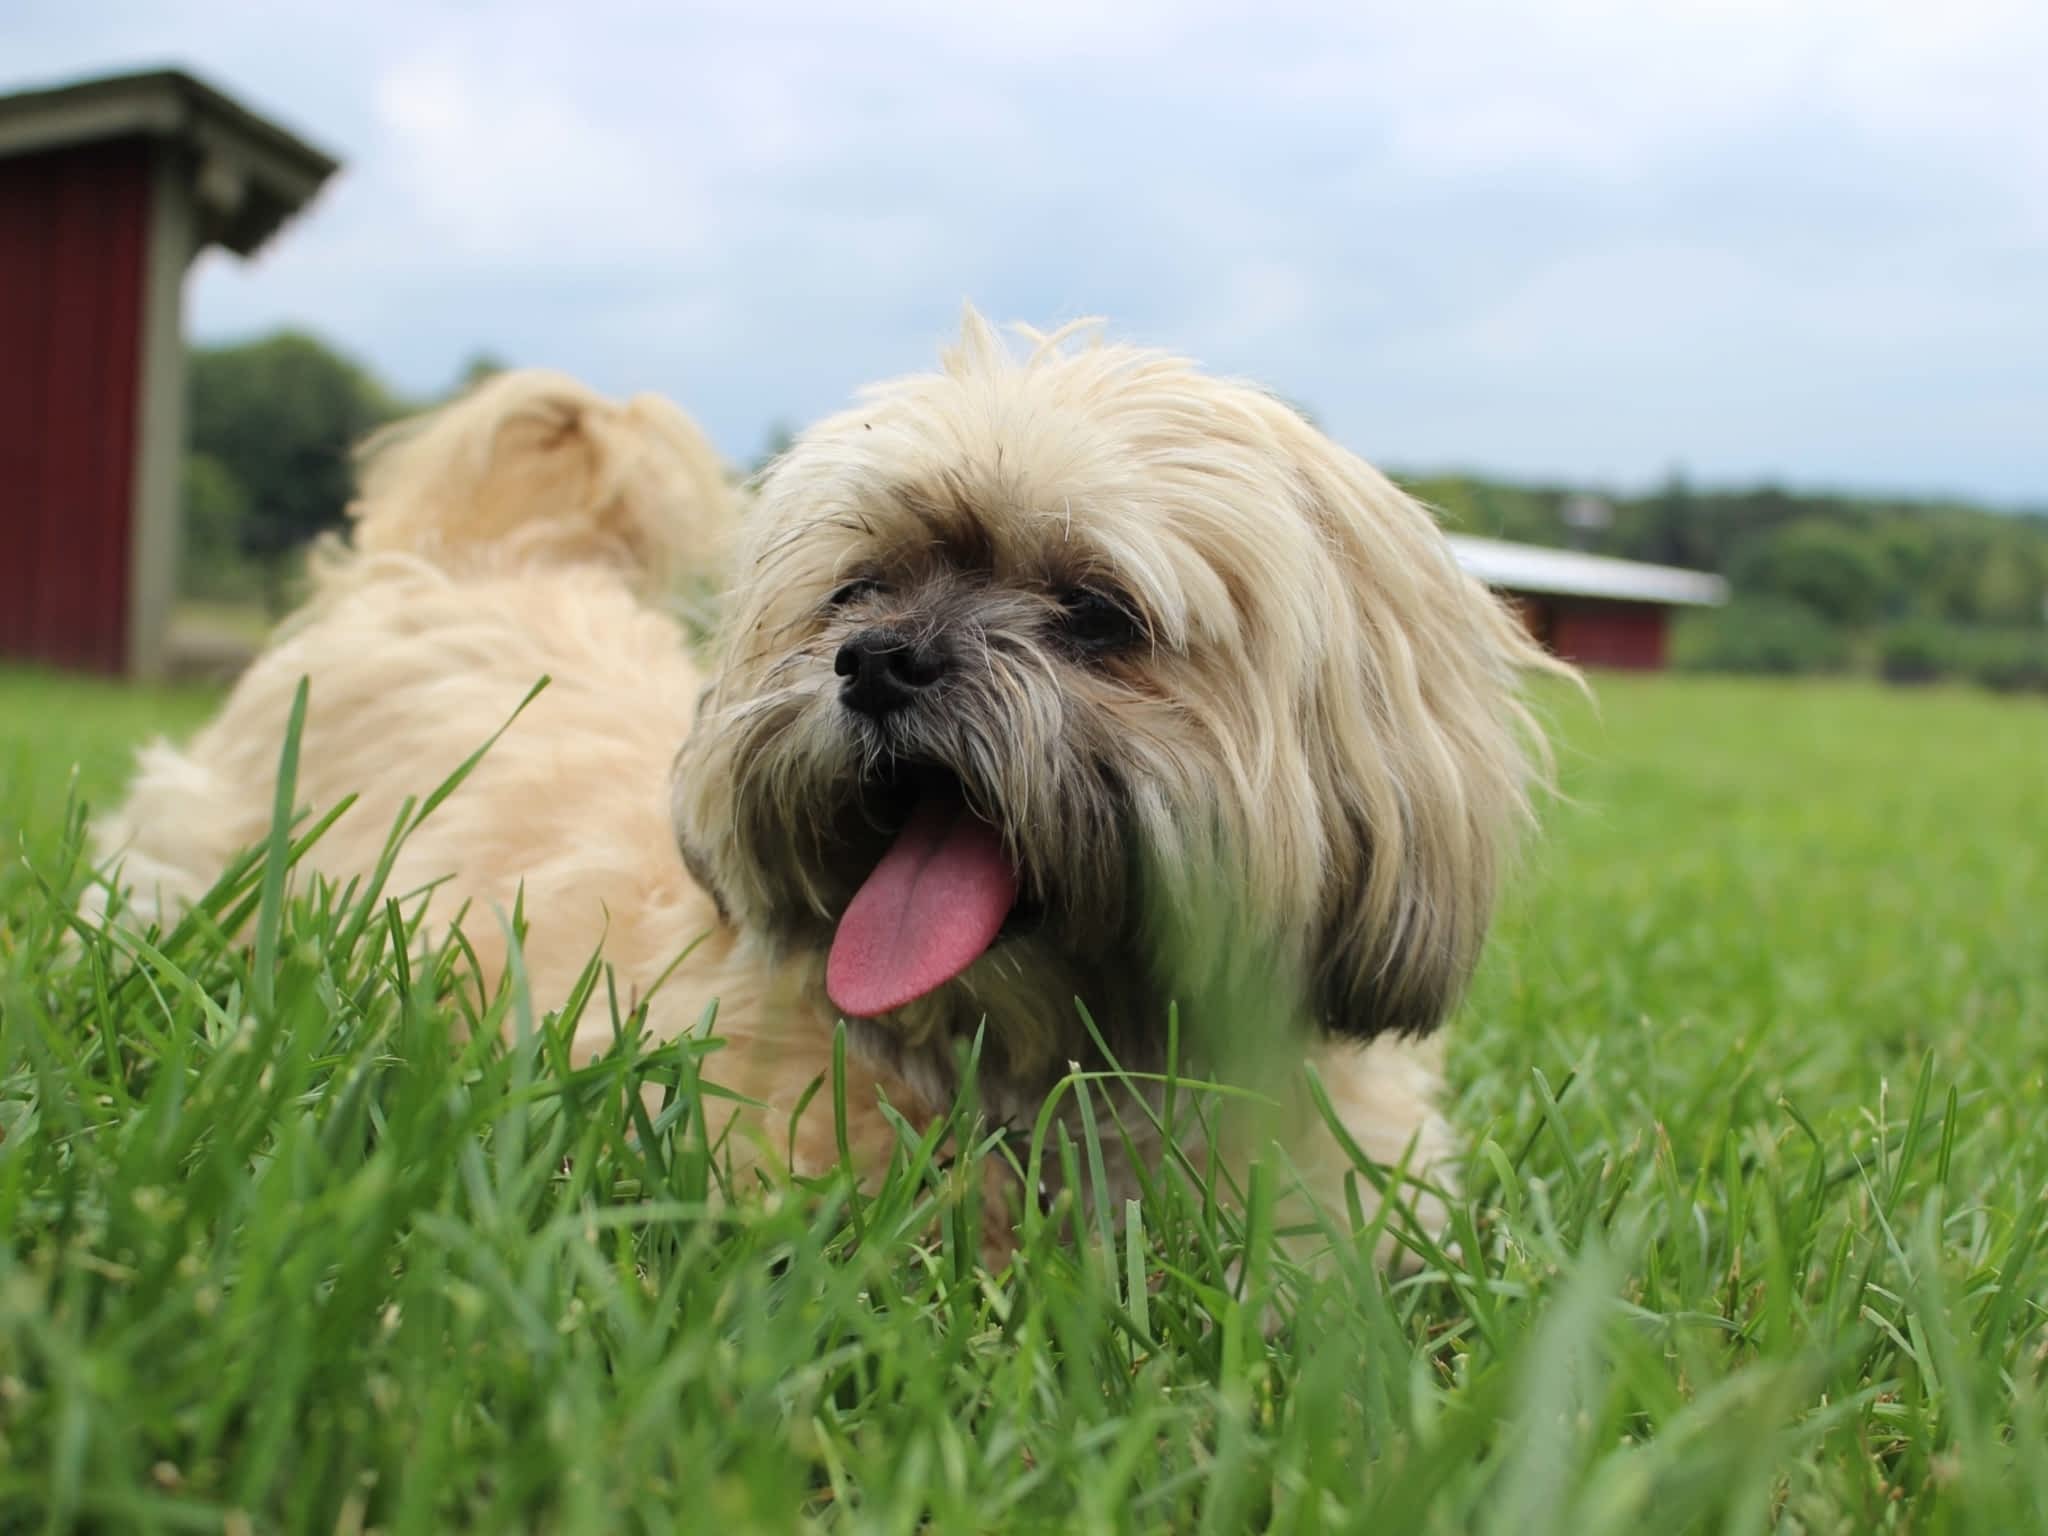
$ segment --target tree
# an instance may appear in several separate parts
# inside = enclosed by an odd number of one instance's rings
[[[324,530],[339,525],[352,492],[352,449],[368,431],[400,414],[401,404],[367,371],[307,334],[285,332],[246,344],[201,350],[192,357],[190,450],[218,462],[247,498],[238,539],[243,552],[264,565],[274,606],[287,555]]]
[[[218,458],[208,453],[188,454],[181,475],[182,548],[180,566],[180,589],[187,595],[214,598],[251,596],[253,589],[249,569],[242,556],[241,537],[248,518],[248,495],[232,471]]]
[[[1846,527],[1813,516],[1792,521],[1744,547],[1733,564],[1732,578],[1737,590],[1747,594],[1767,594],[1793,599],[1832,623],[1855,626],[1875,619],[1886,585],[1886,571],[1864,536]]]
[[[1403,478],[1400,482],[1409,493],[1437,511],[1444,526],[1462,533],[1551,546],[1566,544],[1570,532],[1560,512],[1568,494],[1554,487],[1524,486],[1455,473]]]
[[[1699,506],[1683,467],[1675,465],[1657,490],[1628,509],[1617,522],[1616,533],[1620,552],[1630,557],[1668,565],[1696,567],[1708,564]]]
[[[762,447],[749,468],[749,474],[758,474],[771,465],[794,445],[796,434],[794,428],[785,420],[778,420],[770,426]]]
[[[452,394],[457,395],[465,393],[491,378],[511,370],[511,365],[495,354],[487,351],[481,351],[471,356],[462,367]]]
[[[1941,542],[1938,530],[1929,520],[1894,516],[1878,526],[1872,543],[1884,580],[1883,610],[1894,620],[1912,617],[1930,608],[1932,587]]]
[[[1974,618],[1977,622],[2013,626],[2038,626],[2048,615],[2048,547],[2038,540],[2028,540],[2017,527],[2002,530],[1990,540],[1979,563],[1971,594]]]
[[[1848,658],[1848,644],[1842,632],[1796,600],[1778,596],[1741,597],[1725,608],[1697,611],[1684,617],[1674,630],[1672,659],[1675,666],[1689,669],[1787,675],[1840,670]]]

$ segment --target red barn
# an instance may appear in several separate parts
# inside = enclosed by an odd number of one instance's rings
[[[164,70],[0,97],[0,551],[0,656],[142,676],[159,671],[179,548],[178,481],[184,441],[183,287],[186,270],[202,249],[216,243],[244,257],[256,251],[333,174],[338,162],[189,76]]]
[[[1696,571],[1485,538],[1454,535],[1449,539],[1461,567],[1515,601],[1532,634],[1554,653],[1583,666],[1653,671],[1666,663],[1669,615],[1675,606],[1717,606],[1727,600],[1727,585],[1720,577]]]

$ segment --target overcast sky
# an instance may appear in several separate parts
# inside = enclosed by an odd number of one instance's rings
[[[1966,492],[2009,504],[2048,505],[2048,5],[2038,0],[1402,0],[1328,7],[1052,0],[1027,5],[542,3],[493,6],[359,0],[347,7],[192,0],[9,0],[0,19],[0,76],[9,84],[168,61],[190,67],[348,162],[316,204],[252,265],[207,258],[190,292],[195,335],[213,341],[287,324],[318,330],[409,391],[438,390],[475,351],[571,369],[606,390],[660,389],[693,410],[734,457],[751,457],[772,425],[832,409],[863,380],[927,364],[969,297],[995,317],[1044,323],[1084,315],[1262,381],[1310,407],[1336,437],[1378,461],[1641,486],[1681,463],[1697,480]]]

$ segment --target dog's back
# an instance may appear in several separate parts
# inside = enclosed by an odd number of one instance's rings
[[[684,632],[666,604],[680,582],[715,579],[735,510],[718,458],[688,417],[652,396],[618,405],[559,375],[525,370],[496,377],[447,408],[380,433],[365,446],[351,542],[329,541],[311,560],[312,595],[241,678],[217,717],[183,748],[160,740],[144,749],[125,804],[98,826],[98,848],[137,919],[169,921],[208,890],[233,857],[266,835],[282,741],[298,681],[310,682],[297,800],[318,814],[352,794],[359,798],[301,866],[344,880],[372,869],[406,797],[424,797],[498,729],[543,675],[552,680],[461,789],[410,838],[394,875],[393,895],[443,879],[430,912],[437,923],[470,905],[467,934],[483,955],[499,947],[494,907],[508,910],[522,885],[551,915],[526,958],[538,991],[580,967],[603,936],[609,953],[658,972],[670,949],[709,924],[709,909],[683,879],[665,804],[669,763],[686,732],[698,685]],[[105,912],[111,891],[95,887],[82,903],[89,916]]]
[[[359,494],[352,506],[351,555],[405,554],[424,558],[454,573],[590,564],[611,568],[644,597],[662,597],[682,583],[715,575],[733,532],[734,503],[720,459],[692,420],[666,400],[647,394],[616,404],[566,376],[543,370],[517,370],[492,377],[450,406],[385,427],[359,451]],[[324,580],[345,560],[330,545],[315,571]]]

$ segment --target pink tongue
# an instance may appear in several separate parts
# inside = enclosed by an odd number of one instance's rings
[[[852,899],[839,922],[827,960],[826,989],[830,1000],[846,1015],[869,1018],[896,1009],[940,987],[968,968],[991,945],[1017,898],[1017,878],[995,831],[957,802],[925,799]]]

